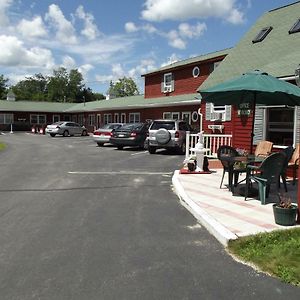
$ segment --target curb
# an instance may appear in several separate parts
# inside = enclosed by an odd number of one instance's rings
[[[176,170],[172,178],[172,182],[174,187],[175,192],[181,200],[181,204],[194,215],[195,218],[215,237],[219,242],[225,246],[227,246],[229,240],[234,240],[238,238],[235,234],[228,230],[228,229],[218,222],[212,217],[204,210],[197,205],[186,193],[178,178],[179,176],[179,170]]]

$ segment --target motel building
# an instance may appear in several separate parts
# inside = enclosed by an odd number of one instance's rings
[[[299,76],[295,75],[300,63],[300,1],[295,3],[274,9],[263,14],[238,43],[235,47],[202,55],[176,62],[142,75],[145,82],[144,90],[146,94],[134,96],[82,103],[64,103],[25,101],[16,101],[13,94],[9,92],[6,100],[0,100],[0,130],[5,131],[31,130],[32,127],[43,128],[48,124],[62,120],[77,122],[87,127],[90,132],[104,124],[112,122],[149,122],[154,119],[186,119],[195,130],[203,131],[209,138],[217,137],[225,137],[230,139],[229,143],[237,148],[241,147],[250,151],[252,142],[255,147],[260,140],[268,140],[274,143],[274,149],[300,143],[300,107],[272,106],[259,106],[243,108],[229,105],[215,105],[202,101],[198,90],[207,88],[250,71],[261,70],[280,79],[295,84],[299,81]],[[218,143],[209,142],[210,146],[217,147]],[[210,153],[215,157],[216,149]],[[252,125],[254,120],[254,129],[252,134]]]

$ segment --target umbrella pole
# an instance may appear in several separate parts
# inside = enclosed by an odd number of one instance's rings
[[[255,115],[256,99],[256,92],[254,93],[253,108],[253,116],[252,123],[251,138],[250,153],[251,154],[253,154],[253,149],[254,133],[254,129]]]

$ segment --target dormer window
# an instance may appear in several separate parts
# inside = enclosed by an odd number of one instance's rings
[[[289,31],[289,34],[294,34],[292,33],[300,32],[300,19],[297,20],[297,21]]]
[[[263,41],[265,38],[270,32],[270,31],[274,28],[270,26],[270,27],[263,28],[252,41],[252,43],[255,43]]]

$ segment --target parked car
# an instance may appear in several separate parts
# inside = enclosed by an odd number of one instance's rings
[[[111,137],[110,141],[113,145],[117,146],[118,149],[123,149],[124,146],[127,146],[144,148],[145,144],[145,141],[147,137],[149,123],[127,123],[125,124],[119,128],[114,130]]]
[[[102,146],[106,143],[109,143],[112,135],[112,131],[116,129],[117,129],[123,125],[123,123],[109,123],[98,129],[94,131],[93,136],[94,141],[99,145],[97,146]]]
[[[74,122],[66,121],[60,121],[47,126],[45,132],[51,136],[51,137],[55,137],[55,135],[63,135],[64,137],[69,136],[79,135],[86,136],[88,135],[87,129],[79,124]]]
[[[149,128],[148,147],[149,154],[153,154],[157,151],[155,150],[161,148],[170,149],[174,149],[178,150],[181,154],[185,154],[186,148],[186,131],[194,131],[191,127],[186,121],[182,120],[161,119],[159,120],[154,120],[151,124]]]

